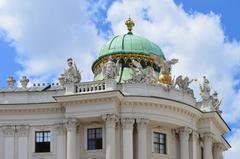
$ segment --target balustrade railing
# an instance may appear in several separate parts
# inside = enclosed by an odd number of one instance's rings
[[[106,89],[106,85],[105,81],[94,81],[90,82],[83,82],[75,85],[75,93],[82,93],[93,92],[104,91]]]

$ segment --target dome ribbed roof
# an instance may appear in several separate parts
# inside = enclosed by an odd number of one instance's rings
[[[143,54],[147,55],[154,54],[159,56],[165,59],[164,55],[162,51],[159,46],[145,38],[135,35],[131,33],[127,33],[129,34],[120,35],[116,36],[110,40],[101,48],[98,59],[100,58],[114,54],[134,53],[139,54]]]

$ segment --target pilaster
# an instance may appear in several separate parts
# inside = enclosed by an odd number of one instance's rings
[[[213,133],[209,132],[204,133],[202,134],[203,138],[203,142],[204,146],[203,148],[204,154],[204,158],[211,159],[213,159],[212,147],[213,145]]]
[[[133,125],[135,121],[135,119],[131,118],[122,118],[121,121],[123,132],[123,159],[133,159]]]
[[[223,152],[225,147],[224,144],[220,143],[214,143],[213,146],[213,155],[214,159],[223,159]]]
[[[191,144],[192,148],[192,159],[197,159],[198,157],[198,145],[199,133],[197,131],[193,130],[191,135],[192,139],[192,146]]]
[[[68,118],[65,122],[65,125],[67,129],[67,159],[76,159],[77,152],[76,151],[76,146],[77,148],[76,141],[76,135],[77,131],[76,133],[77,125],[77,119],[73,118],[69,119]]]
[[[15,126],[9,125],[5,125],[7,126],[3,126],[2,129],[4,137],[4,159],[14,159],[15,155],[15,148],[14,143],[15,143],[14,139],[15,133]]]
[[[180,159],[189,159],[189,136],[192,131],[193,130],[187,127],[182,127],[178,129],[179,136],[180,142]]]
[[[59,159],[66,159],[66,138],[67,140],[66,135],[66,128],[64,124],[59,124],[55,126],[56,142],[56,153],[57,151],[56,156],[57,154],[56,158]]]
[[[138,147],[137,152],[138,152],[137,154],[137,158],[140,159],[147,159],[147,125],[149,122],[149,120],[144,118],[138,118],[137,120],[136,118],[137,128],[137,135],[138,133],[137,137],[138,141],[137,143]]]
[[[106,159],[116,159],[116,124],[119,120],[118,116],[114,114],[106,114],[102,116],[102,118],[105,122],[106,128]]]
[[[19,125],[14,128],[16,128],[15,132],[16,140],[15,138],[16,143],[15,143],[16,148],[15,153],[18,155],[15,155],[19,158],[17,159],[28,159],[28,152],[29,150],[28,145],[28,141],[29,131],[30,127],[27,125]]]

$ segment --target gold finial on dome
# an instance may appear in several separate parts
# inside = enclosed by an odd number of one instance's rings
[[[129,32],[130,34],[132,31],[133,26],[135,26],[135,24],[133,20],[129,17],[125,22],[125,26],[126,25]]]

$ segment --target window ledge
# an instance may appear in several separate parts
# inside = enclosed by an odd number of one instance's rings
[[[152,152],[153,159],[157,158],[160,159],[170,159],[169,155],[168,154],[164,154],[156,153]]]
[[[87,153],[95,153],[104,152],[104,150],[102,149],[98,149],[96,150],[86,150]]]
[[[51,156],[55,155],[51,152],[33,152],[32,155],[33,157],[42,156]]]

